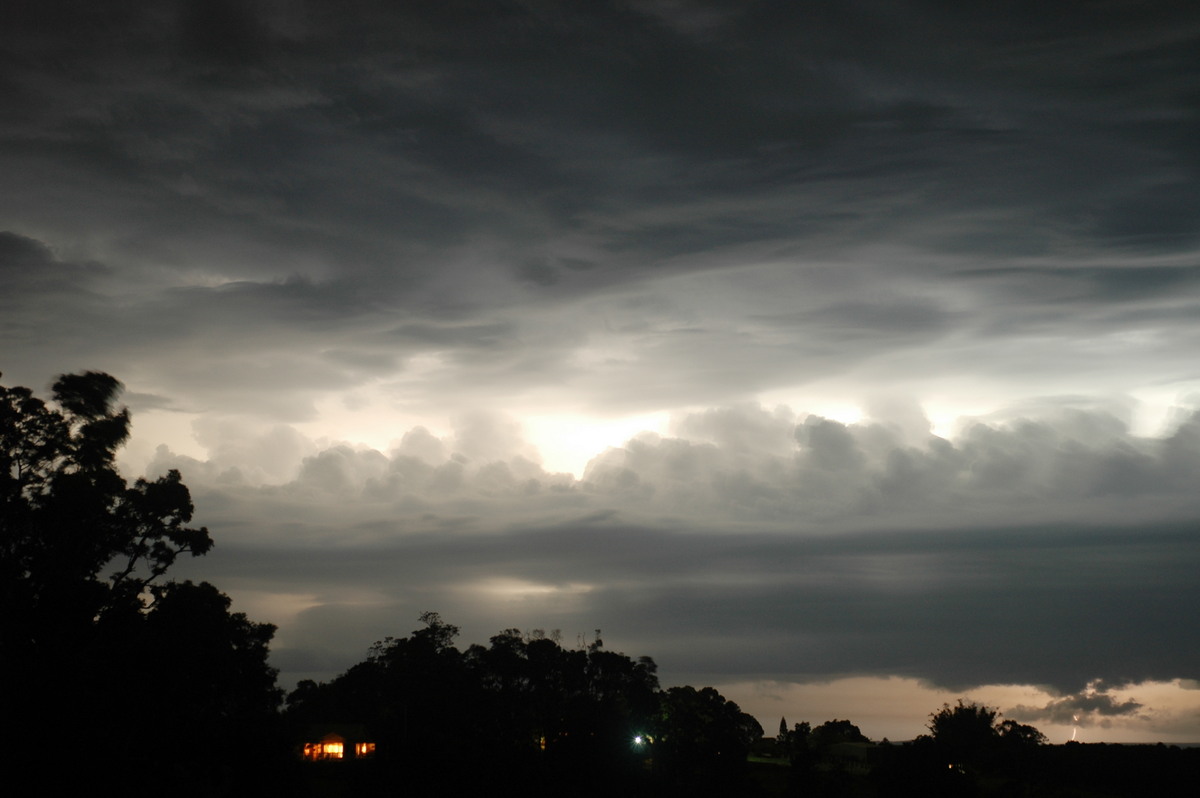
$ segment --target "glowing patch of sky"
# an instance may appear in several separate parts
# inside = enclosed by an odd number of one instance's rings
[[[158,446],[164,445],[176,454],[192,457],[202,461],[208,458],[208,452],[195,437],[191,422],[194,417],[190,414],[160,410],[142,410],[134,413],[131,436],[125,447],[120,451],[118,460],[127,477],[132,478],[143,475],[146,465],[154,456]]]
[[[580,478],[589,460],[611,447],[619,447],[640,432],[647,431],[662,433],[668,424],[669,413],[662,412],[615,418],[590,417],[580,414],[550,414],[521,417],[527,439],[537,447],[543,458],[542,467],[551,472],[568,472]]]
[[[1188,689],[1178,681],[1135,684],[1110,692],[1117,702],[1134,699],[1146,706],[1134,713],[1112,717],[1081,718],[1079,726],[1041,721],[1009,711],[1017,707],[1043,707],[1061,697],[1033,685],[987,685],[960,692],[935,688],[917,680],[899,677],[849,677],[822,682],[800,683],[769,680],[720,683],[717,689],[759,720],[768,736],[776,733],[781,716],[787,719],[789,727],[804,720],[815,726],[829,719],[848,718],[873,740],[905,741],[927,732],[928,716],[947,703],[952,705],[959,699],[1001,709],[1004,717],[1034,725],[1053,743],[1064,743],[1074,737],[1081,742],[1194,743],[1194,719],[1200,712],[1200,690]]]

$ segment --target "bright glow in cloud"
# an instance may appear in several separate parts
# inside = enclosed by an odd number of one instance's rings
[[[489,578],[467,588],[482,593],[494,600],[509,601],[517,601],[532,598],[547,598],[558,599],[584,594],[592,590],[591,586],[580,584],[570,584],[562,585],[540,584],[517,579]]]
[[[666,412],[613,418],[588,417],[582,414],[541,414],[520,418],[528,440],[536,446],[542,457],[542,465],[548,472],[565,472],[581,478],[588,461],[610,447],[619,447],[638,434],[645,431],[660,433],[665,431],[669,418]]]

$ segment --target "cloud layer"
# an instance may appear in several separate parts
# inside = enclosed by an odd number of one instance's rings
[[[951,11],[917,2],[901,16],[864,2],[843,7],[648,2],[591,4],[588,9],[355,3],[334,13],[286,4],[162,3],[152,12],[45,8],[12,10],[2,38],[7,112],[0,119],[6,297],[7,372],[29,381],[63,362],[105,366],[196,406],[298,419],[312,416],[319,395],[388,380],[394,400],[415,406],[572,403],[596,411],[724,404],[762,391],[834,380],[831,390],[852,391],[866,381],[919,383],[930,393],[950,379],[1011,399],[1014,383],[1039,382],[1043,393],[1129,390],[1198,380],[1186,353],[1195,346],[1196,230],[1184,209],[1197,205],[1193,49],[1200,21],[1182,8],[1170,23],[1124,3],[1091,10],[1067,31],[1058,12]]]
[[[498,623],[561,628],[572,634],[601,625],[678,672],[809,680],[849,674],[910,677],[952,690],[992,684],[1040,684],[1065,696],[1040,714],[1059,722],[1067,711],[1102,712],[1066,697],[1102,680],[1111,685],[1170,680],[1190,675],[1198,652],[1192,636],[1178,633],[1197,590],[1196,500],[1191,489],[1200,473],[1200,416],[1190,416],[1166,439],[1135,438],[1117,418],[1099,411],[1063,410],[1049,419],[972,424],[955,442],[936,437],[888,420],[850,424],[747,405],[678,418],[679,438],[643,434],[594,458],[582,479],[548,473],[521,453],[529,450],[505,419],[475,418],[446,440],[415,427],[389,453],[341,444],[321,449],[295,463],[294,479],[258,485],[215,460],[202,463],[161,449],[148,471],[181,468],[195,487],[208,525],[229,531],[211,562],[236,588],[305,593],[306,606],[280,636],[289,645],[298,631],[313,645],[335,626],[359,629],[358,651],[366,638],[393,632],[417,606],[433,605],[479,636]],[[321,657],[284,646],[279,661],[301,671]],[[247,446],[267,452],[277,432]]]

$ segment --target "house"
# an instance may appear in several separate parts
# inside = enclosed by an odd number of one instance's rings
[[[359,760],[371,758],[375,755],[376,746],[362,724],[330,724],[320,727],[310,727],[300,751],[301,759],[310,762]]]

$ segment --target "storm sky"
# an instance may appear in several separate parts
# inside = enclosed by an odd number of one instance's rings
[[[129,478],[179,467],[217,547],[177,575],[212,581],[253,618],[279,625],[271,656],[284,684],[336,676],[383,636],[408,634],[426,609],[463,628],[463,646],[509,627],[559,629],[567,646],[601,633],[607,648],[656,658],[664,684],[715,685],[765,725],[848,717],[872,737],[912,738],[944,700],[979,699],[1062,740],[1200,740],[1200,146],[1200,7],[1193,3],[701,2],[234,2],[72,3],[16,0],[0,8],[0,366],[4,383],[42,392],[63,371],[104,370],[124,381],[135,432],[121,459]]]

